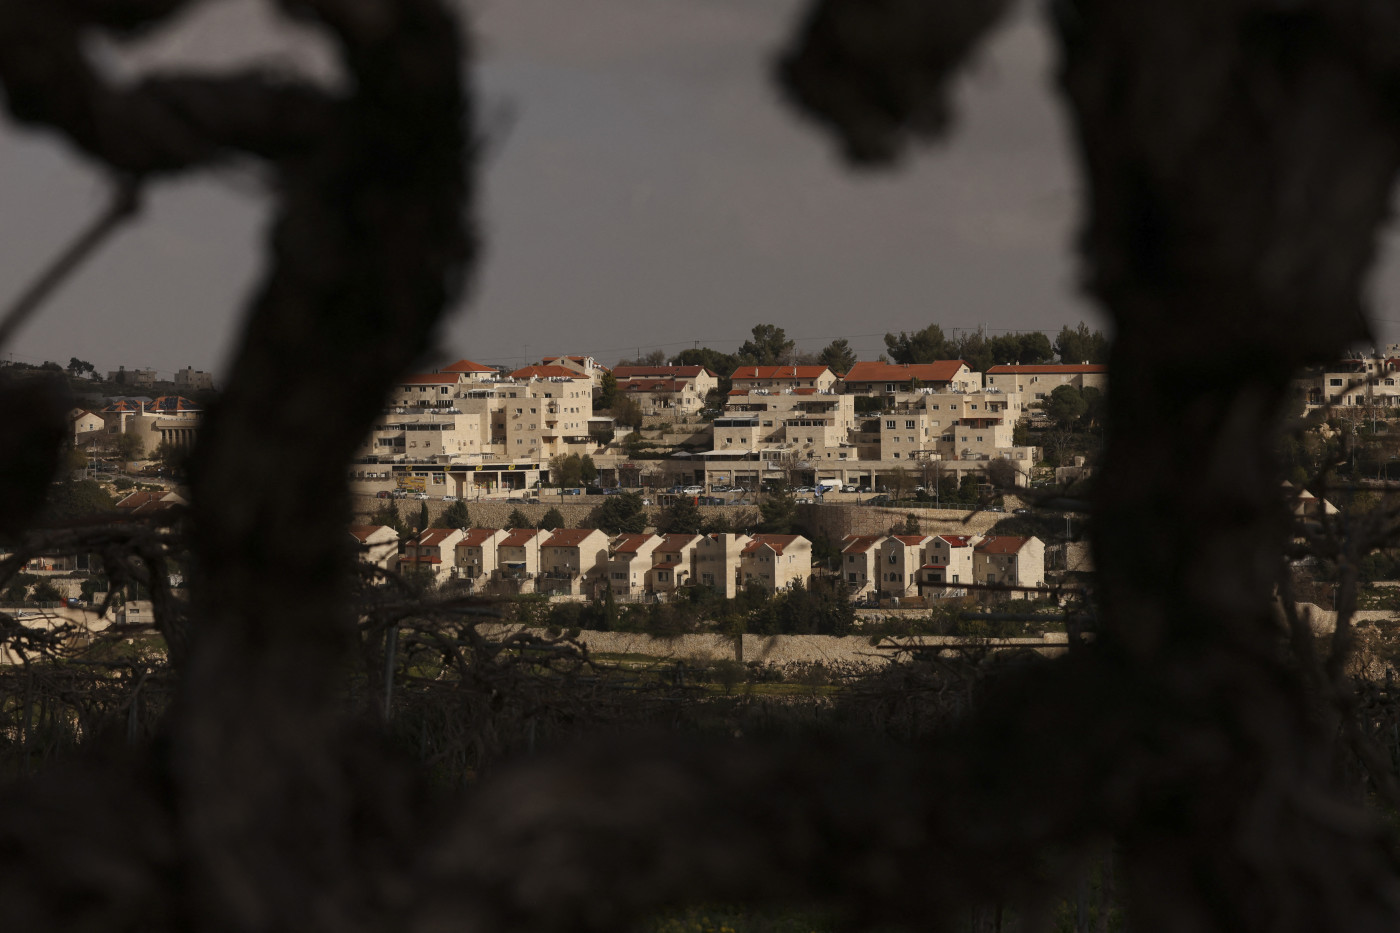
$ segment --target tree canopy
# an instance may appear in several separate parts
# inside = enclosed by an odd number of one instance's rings
[[[774,365],[788,363],[795,349],[795,342],[787,338],[784,329],[772,324],[759,324],[752,329],[752,337],[741,345],[736,354],[741,363],[753,365]]]
[[[1054,342],[1054,349],[1061,362],[1067,364],[1090,363],[1104,363],[1108,362],[1109,341],[1103,333],[1097,330],[1091,331],[1083,321],[1074,328],[1064,325]]]
[[[646,516],[639,493],[626,492],[608,496],[591,511],[585,520],[584,527],[596,528],[612,535],[624,533],[640,533],[646,529]]]

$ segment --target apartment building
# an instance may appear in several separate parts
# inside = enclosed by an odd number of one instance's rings
[[[534,366],[512,372],[511,377],[518,385],[496,387],[496,397],[504,406],[505,445],[504,454],[509,458],[547,461],[558,455],[589,453],[595,446],[587,431],[592,413],[592,384],[589,378],[562,367]]]
[[[176,371],[174,375],[174,385],[177,393],[192,393],[212,390],[214,386],[212,373],[196,370],[188,365],[182,369]]]
[[[477,410],[441,409],[411,409],[403,413],[387,412],[372,426],[370,434],[361,445],[356,455],[424,461],[440,461],[445,463],[458,458],[478,459],[492,456],[495,452],[491,443],[491,415],[483,406],[478,406]]]
[[[618,366],[612,372],[617,381],[617,392],[638,402],[644,415],[663,415],[668,414],[687,415],[700,411],[704,406],[707,395],[718,387],[718,376],[702,366]]]
[[[1003,393],[995,388],[975,393],[929,392],[911,395],[898,401],[879,416],[879,459],[886,461],[905,461],[927,459],[947,461],[1005,459],[1018,463],[1022,481],[1028,482],[1029,471],[1039,455],[1035,447],[1017,447],[1014,442],[1015,425],[1025,413],[1020,393]]]
[[[464,373],[439,372],[441,373],[416,374],[403,377],[397,382],[391,392],[388,406],[392,409],[452,409],[460,395],[460,387],[469,381]]]
[[[997,389],[1005,393],[1019,392],[1025,396],[1028,404],[1044,401],[1058,386],[1067,385],[1080,389],[1093,388],[1106,393],[1108,369],[1106,365],[1085,363],[1069,364],[1056,364],[1021,365],[1017,364],[991,366],[985,375],[987,387]]]
[[[731,378],[732,388],[740,390],[766,389],[770,390],[801,389],[832,390],[839,379],[828,367],[817,365],[813,366],[742,366],[737,368]]]
[[[922,389],[963,392],[979,391],[984,387],[982,374],[972,371],[966,362],[961,360],[946,360],[922,364],[900,364],[884,362],[856,362],[841,380],[841,392],[852,395],[874,396],[916,392]]]

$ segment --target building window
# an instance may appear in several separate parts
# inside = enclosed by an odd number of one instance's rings
[[[911,429],[915,428],[915,420],[906,420],[905,425],[905,429]]]
[[[896,422],[893,420],[888,420],[884,423],[887,429],[894,429],[896,426]]]

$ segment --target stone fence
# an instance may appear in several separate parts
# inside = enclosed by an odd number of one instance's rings
[[[880,668],[901,652],[877,649],[876,644],[936,646],[952,649],[974,646],[985,647],[993,651],[1027,649],[1046,655],[1062,654],[1068,647],[1068,635],[1054,632],[1035,637],[998,639],[971,639],[954,636],[921,636],[893,639],[865,636],[778,635],[770,636],[744,634],[737,640],[732,636],[713,634],[693,634],[670,637],[660,637],[637,633],[580,631],[576,640],[593,654],[641,655],[646,657],[704,665],[720,661],[758,662],[779,668],[817,663],[866,670]],[[505,625],[482,625],[478,630],[488,638],[504,638],[522,627]]]

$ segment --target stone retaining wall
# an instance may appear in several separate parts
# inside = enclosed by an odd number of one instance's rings
[[[594,654],[631,654],[703,665],[722,660],[738,660],[768,664],[780,668],[797,664],[804,665],[816,663],[866,669],[878,668],[889,662],[893,652],[877,650],[868,636],[779,635],[775,636],[743,635],[738,646],[733,637],[715,634],[696,634],[665,638],[635,633],[580,631],[576,639]],[[1063,633],[1047,633],[1041,637],[985,640],[977,642],[998,649],[1030,649],[1045,654],[1059,654],[1067,650],[1068,636]],[[965,644],[968,640],[952,636],[923,636],[899,640],[904,643],[956,647]],[[502,637],[520,628],[513,625],[480,626],[480,631],[488,637]]]

